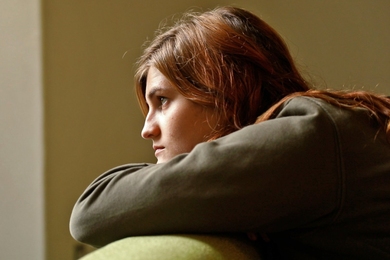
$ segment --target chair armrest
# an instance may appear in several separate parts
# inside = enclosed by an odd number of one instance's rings
[[[240,239],[228,236],[200,235],[161,235],[159,236],[153,236],[131,237],[116,241],[89,254],[80,259],[85,260],[122,260],[126,259],[137,260],[150,260],[154,259],[165,260],[205,260],[209,259],[216,260],[258,260],[261,258],[255,248],[248,243]]]

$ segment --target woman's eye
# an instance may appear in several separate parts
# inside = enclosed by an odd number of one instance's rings
[[[160,100],[161,105],[163,105],[169,100],[165,97],[159,97],[159,102]]]

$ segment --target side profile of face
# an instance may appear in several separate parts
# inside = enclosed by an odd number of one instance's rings
[[[143,138],[152,140],[156,158],[158,163],[162,163],[167,161],[179,154],[190,152],[197,144],[207,141],[215,126],[216,122],[212,108],[206,108],[189,100],[182,95],[158,69],[151,67],[148,72],[146,84],[145,99],[149,109],[146,117],[144,126],[141,134]]]

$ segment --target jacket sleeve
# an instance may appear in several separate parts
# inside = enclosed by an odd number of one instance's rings
[[[70,227],[72,236],[78,240],[98,247],[122,238],[130,236],[178,233],[253,232],[277,232],[300,227],[313,227],[330,221],[338,207],[341,178],[337,128],[332,119],[317,101],[306,98],[294,98],[282,108],[276,118],[248,127],[214,141],[197,145],[190,153],[179,155],[168,162],[160,164],[130,164],[115,168],[98,177],[84,192],[75,205],[71,216]]]

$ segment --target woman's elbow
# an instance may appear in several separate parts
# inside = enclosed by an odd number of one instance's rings
[[[83,243],[91,245],[97,247],[101,246],[97,239],[98,235],[98,228],[96,225],[96,221],[87,216],[89,215],[84,212],[79,212],[75,206],[71,215],[70,219],[69,228],[71,236],[76,240]]]

